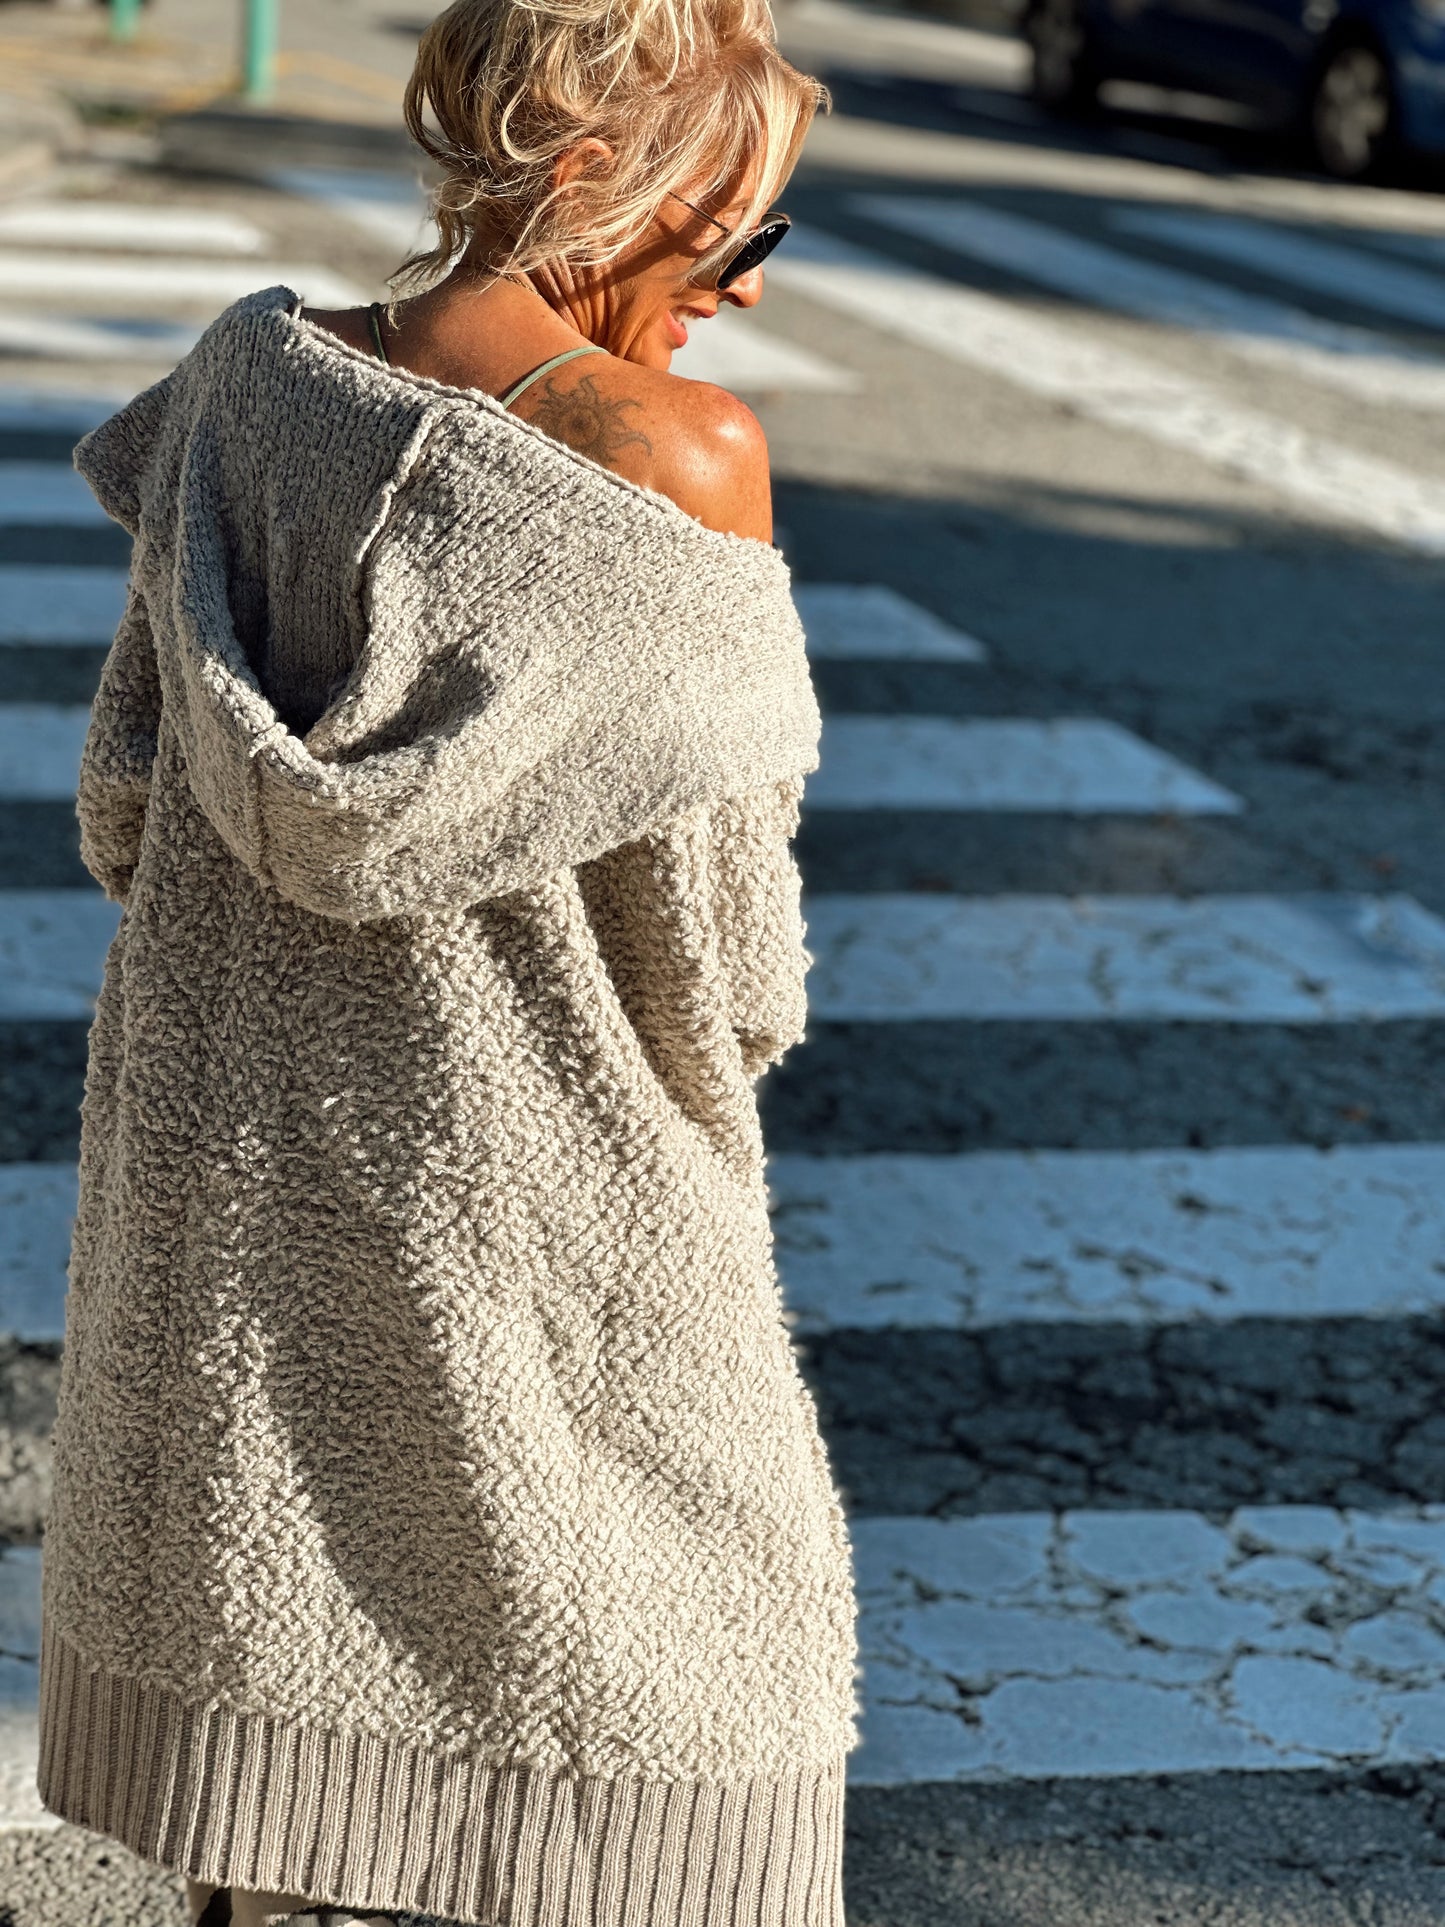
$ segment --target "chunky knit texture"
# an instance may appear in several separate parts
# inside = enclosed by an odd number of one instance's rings
[[[179,368],[83,441],[76,465],[135,540],[129,601],[96,694],[77,802],[85,863],[123,910],[91,1028],[53,1499],[45,1533],[40,1792],[52,1810],[196,1879],[521,1927],[840,1927],[843,1758],[859,1742],[853,1574],[844,1514],[786,1324],[773,1261],[754,1079],[803,1034],[807,957],[791,838],[819,724],[785,563],[768,545],[716,533],[478,396],[377,365],[301,319],[295,295],[272,288],[228,309]]]

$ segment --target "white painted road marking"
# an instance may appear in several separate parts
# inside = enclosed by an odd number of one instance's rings
[[[1445,410],[1445,362],[1398,346],[1388,337],[1324,320],[1278,302],[1152,262],[1146,262],[1044,224],[971,203],[902,196],[861,195],[852,203],[874,220],[1096,306],[1212,336],[1240,355],[1375,402]]]
[[[15,525],[87,525],[104,524],[108,520],[90,488],[72,468],[60,462],[0,461],[0,523]]]
[[[672,357],[671,371],[686,378],[709,382],[735,392],[780,391],[817,392],[856,392],[864,385],[855,373],[761,328],[752,318],[728,309],[721,309],[712,318],[694,323],[688,344]]]
[[[1096,719],[1027,720],[1003,719],[956,720],[923,716],[877,717],[842,715],[824,721],[820,767],[806,779],[805,806],[812,810],[915,809],[925,810],[1217,814],[1238,812],[1240,799],[1116,724]]]
[[[398,259],[433,244],[436,236],[423,187],[409,175],[385,171],[318,166],[275,169],[267,177],[271,185],[283,192],[321,203],[351,222],[357,229],[395,251]]]
[[[868,659],[980,663],[987,658],[982,644],[881,585],[803,585],[794,594],[807,634],[809,654],[818,659]],[[0,564],[0,643],[27,639],[88,644],[110,640],[124,607],[125,573],[106,569],[67,570]],[[93,422],[57,423],[79,438]],[[48,426],[17,418],[11,423],[0,413],[0,427]],[[61,468],[75,486],[85,487],[74,474]]]
[[[228,303],[269,286],[284,284],[319,306],[350,307],[367,299],[353,283],[315,264],[282,264],[266,261],[243,261],[109,258],[101,255],[71,256],[64,253],[0,247],[0,285],[7,298],[33,296],[149,303]]]
[[[770,1154],[767,1168],[778,1259],[792,1320],[802,1332],[819,1332],[847,1326],[975,1329],[1025,1321],[1119,1321],[1136,1325],[1249,1318],[1404,1317],[1445,1309],[1445,1144],[1334,1146],[1270,1146],[1206,1151],[976,1152],[955,1156]]]
[[[1445,925],[1407,896],[1216,896],[1185,901],[1153,897],[1074,899],[1051,897],[958,898],[885,894],[806,897],[809,1007],[816,1019],[849,1021],[1150,1019],[1316,1022],[1445,1014]],[[89,1017],[119,908],[96,891],[0,891],[0,1017]]]
[[[1445,1307],[1445,1145],[1380,1145],[1335,1147],[1274,1146],[1194,1152],[977,1152],[958,1156],[770,1154],[766,1170],[789,1323],[805,1334],[848,1327],[978,1329],[1020,1322],[1121,1322],[1138,1325],[1251,1318],[1408,1317]],[[34,1343],[62,1338],[68,1255],[78,1182],[74,1164],[0,1165],[0,1331]]]
[[[64,569],[0,564],[0,646],[31,643],[59,646],[109,646],[124,610],[128,572],[111,569]]]
[[[1246,477],[1289,501],[1428,553],[1445,553],[1445,484],[1300,429],[1283,419],[1235,403],[1217,389],[1135,355],[1086,338],[1076,323],[1057,322],[1015,303],[915,271],[816,231],[793,231],[788,259],[779,251],[773,279],[889,334],[1005,380],[1107,425],[1177,448],[1231,474]]]
[[[1381,259],[1367,250],[1299,234],[1269,221],[1255,221],[1200,211],[1185,213],[1130,207],[1111,210],[1107,219],[1118,231],[1157,241],[1269,276],[1351,305],[1368,307],[1414,326],[1445,332],[1445,281],[1429,273]]]
[[[106,953],[120,920],[121,908],[95,888],[66,890],[0,890],[0,1020],[91,1019],[101,981]]]
[[[70,801],[76,793],[81,755],[90,718],[89,706],[20,702],[0,705],[0,801]]]
[[[936,661],[980,664],[987,660],[987,650],[976,638],[950,625],[882,584],[798,584],[792,593],[806,632],[808,655],[815,659]]]
[[[16,384],[0,384],[0,433],[15,430],[42,430],[71,432],[76,439],[108,417],[133,397],[133,389],[117,389],[111,394],[83,394],[69,395],[35,390]]]
[[[810,810],[906,810],[1151,814],[1234,814],[1242,808],[1239,798],[1113,723],[1088,719],[1049,721],[987,719],[959,721],[926,717],[869,717],[830,716],[824,723],[821,767],[806,780],[805,804]],[[73,794],[89,711],[76,705],[16,704],[0,707],[0,798],[63,799]]]
[[[0,1166],[0,1332],[30,1343],[55,1341],[63,1338],[69,1250],[77,1204],[78,1168],[74,1163],[20,1163]]]
[[[19,201],[0,208],[0,243],[20,243],[68,248],[96,248],[147,252],[176,251],[223,255],[255,254],[266,240],[256,224],[222,210],[104,201]]]
[[[42,1808],[35,1782],[38,1760],[38,1667],[41,1599],[39,1547],[9,1547],[0,1552],[0,1833],[13,1830],[49,1830],[59,1826],[59,1819]]]
[[[1070,898],[1026,895],[980,898],[898,894],[806,897],[809,1007],[814,1019],[852,1021],[959,1020],[1215,1020],[1300,1023],[1445,1014],[1445,925],[1409,897],[1220,895],[1187,900],[1149,896]]]
[[[864,1742],[848,1759],[849,1783],[883,1785],[950,1779],[995,1780],[1321,1767],[1432,1760],[1445,1756],[1445,1636],[1438,1625],[1445,1588],[1445,1507],[1409,1507],[1379,1515],[1304,1506],[1240,1508],[1220,1526],[1195,1513],[1167,1511],[997,1515],[973,1519],[861,1518],[849,1523],[858,1582]]]
[[[52,359],[111,361],[129,359],[176,361],[200,338],[201,329],[159,321],[107,318],[80,319],[74,316],[27,312],[0,307],[0,351]]]

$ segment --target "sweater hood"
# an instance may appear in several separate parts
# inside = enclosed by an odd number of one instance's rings
[[[168,721],[201,810],[235,857],[260,881],[315,913],[357,920],[454,907],[537,884],[690,810],[817,767],[819,720],[785,562],[768,544],[711,532],[664,497],[626,482],[480,395],[382,367],[301,319],[296,295],[275,287],[230,308],[177,368],[81,441],[75,463],[108,513],[134,535],[131,617],[143,610]],[[288,670],[337,659],[343,664],[310,714],[279,696]]]

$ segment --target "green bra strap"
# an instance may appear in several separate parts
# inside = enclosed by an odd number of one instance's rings
[[[509,406],[528,386],[560,365],[577,356],[592,352],[608,352],[597,344],[589,344],[566,351],[548,360],[516,384],[500,399],[503,406]]]

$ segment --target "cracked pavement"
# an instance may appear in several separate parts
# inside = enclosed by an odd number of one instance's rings
[[[869,1704],[870,1784],[917,1777],[920,1757],[937,1777],[1047,1777],[1432,1761],[1445,1751],[1445,1706],[1438,1687],[1445,1660],[1445,1506],[1393,1512],[1387,1519],[1351,1510],[1295,1506],[1238,1508],[1217,1524],[1188,1511],[1032,1514],[937,1522],[927,1529],[884,1518],[862,1522],[855,1535]]]
[[[775,1247],[787,1286],[790,1322],[802,1333],[854,1327],[983,1327],[1032,1322],[1120,1320],[1152,1324],[1247,1317],[1411,1316],[1445,1306],[1445,1256],[1437,1220],[1438,1199],[1445,1188],[1445,1149],[1436,1144],[1227,1147],[1206,1152],[1094,1151],[976,1152],[956,1160],[903,1154],[852,1157],[773,1153],[767,1174]]]

